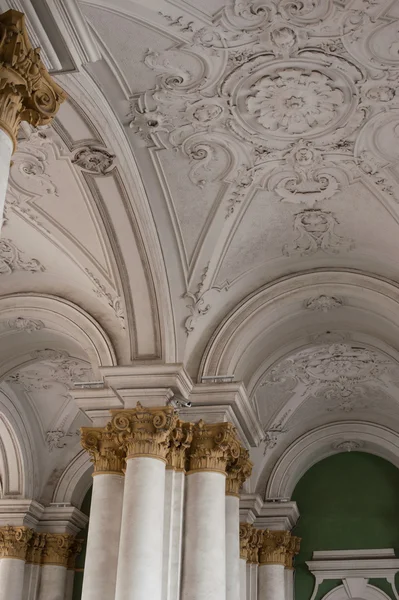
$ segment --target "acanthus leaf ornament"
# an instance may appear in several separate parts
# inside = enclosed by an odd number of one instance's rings
[[[202,419],[194,425],[193,434],[193,440],[189,452],[189,472],[206,471],[213,471],[225,473],[228,465],[238,459],[240,455],[241,448],[235,427],[230,423],[206,424]]]
[[[167,467],[180,471],[185,471],[187,459],[187,450],[190,446],[192,442],[194,424],[189,422],[185,422],[178,420],[175,427],[172,431],[170,437],[170,446],[166,457],[167,459]]]
[[[28,546],[33,534],[32,530],[25,526],[5,526],[0,528],[0,558],[14,558],[16,559],[25,560],[28,548]]]
[[[305,303],[305,307],[306,309],[318,312],[328,312],[335,309],[339,308],[343,306],[343,302],[341,299],[334,296],[330,296],[323,294],[319,295],[319,296],[308,299]]]
[[[98,474],[111,473],[122,474],[122,470],[124,465],[124,459],[125,455],[122,448],[122,444],[118,437],[118,433],[109,422],[104,428],[84,427],[81,428],[81,445],[89,454],[94,465],[94,475]]]
[[[91,146],[87,146],[77,151],[72,159],[72,163],[75,164],[85,171],[98,174],[105,175],[109,173],[113,166],[115,156],[102,148]]]
[[[16,245],[11,239],[4,238],[0,240],[0,274],[11,274],[16,271],[22,270],[32,273],[41,272],[45,271],[45,268],[40,261],[34,258],[30,259],[25,257],[25,255]]]
[[[240,490],[244,482],[251,476],[252,470],[252,463],[249,458],[249,454],[248,450],[241,446],[239,457],[228,464],[226,474],[227,474],[226,481],[226,495],[230,495],[239,496]]]
[[[62,89],[56,84],[47,72],[40,58],[40,50],[32,48],[27,34],[24,14],[14,10],[10,10],[0,15],[0,54],[1,60],[0,87],[2,91],[0,98],[0,127],[8,133],[16,146],[17,135],[20,122],[23,120],[35,126],[44,125],[50,122],[57,112],[61,103],[65,100],[66,96]]]
[[[285,566],[286,560],[286,555],[290,545],[291,534],[287,531],[283,531],[275,530],[271,531],[267,529],[263,531],[262,545],[259,551],[259,564],[280,564]]]
[[[204,270],[199,283],[195,292],[191,292],[187,291],[183,298],[187,298],[191,303],[185,306],[190,310],[190,315],[185,320],[184,325],[187,335],[193,332],[196,324],[199,318],[206,315],[212,306],[206,300],[211,291],[221,292],[223,290],[227,291],[229,286],[228,282],[221,286],[216,286],[206,287],[206,281],[209,268],[209,263]]]

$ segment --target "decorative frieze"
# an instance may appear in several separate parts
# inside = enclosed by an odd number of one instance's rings
[[[94,465],[94,471],[93,475],[108,473],[122,474],[122,470],[124,463],[124,454],[121,443],[117,434],[109,423],[103,428],[81,427],[81,444],[89,454]]]
[[[226,422],[214,424],[206,424],[202,419],[194,425],[193,436],[193,441],[189,453],[189,464],[190,472],[205,471],[213,471],[226,473],[227,464],[239,458],[240,454],[240,446],[235,427],[230,423]]]
[[[112,427],[117,433],[122,446],[126,453],[126,459],[142,456],[147,456],[163,460],[166,462],[166,458],[169,451],[169,444],[172,432],[175,428],[178,420],[176,413],[172,407],[153,408],[145,408],[138,402],[136,408],[122,411],[111,411],[112,417]]]
[[[247,523],[240,523],[239,535],[240,539],[240,558],[247,561],[249,554],[249,544],[254,528],[253,526]]]
[[[11,558],[25,560],[26,558],[28,546],[30,540],[33,534],[32,530],[24,526],[5,526],[0,528],[0,558]]]
[[[184,422],[178,419],[175,429],[171,432],[170,447],[167,456],[167,467],[177,470],[183,471],[186,469],[187,451],[191,444],[193,439],[193,432],[194,424],[189,422]]]
[[[229,495],[239,496],[239,492],[243,484],[251,475],[253,466],[249,458],[249,451],[241,446],[238,459],[227,465],[226,494]]]
[[[301,538],[291,535],[286,552],[285,561],[285,567],[291,569],[293,568],[293,561],[295,556],[299,553],[300,549]]]
[[[66,96],[62,90],[53,80],[47,72],[40,58],[40,48],[33,49],[27,35],[24,14],[14,10],[9,10],[0,16],[0,58],[1,62],[0,87],[0,127],[11,137],[15,149],[17,142],[17,135],[20,123],[23,120],[34,126],[44,125],[50,122],[57,112],[61,103],[65,100]]]
[[[74,536],[68,534],[52,533],[46,533],[42,535],[45,537],[45,542],[42,557],[42,565],[57,565],[67,568],[70,550],[75,540]]]
[[[286,562],[286,555],[290,542],[291,534],[287,531],[272,531],[267,529],[262,532],[262,544],[259,553],[259,562],[261,565],[270,564],[279,564],[285,566]]]

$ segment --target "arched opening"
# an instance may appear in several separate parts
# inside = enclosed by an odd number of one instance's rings
[[[399,531],[397,525],[397,517],[399,505],[399,470],[389,462],[377,456],[362,452],[345,452],[325,459],[312,466],[303,476],[295,487],[292,497],[298,504],[301,516],[294,533],[302,538],[300,553],[295,560],[295,600],[307,600],[311,598],[314,585],[314,579],[305,562],[312,560],[313,551],[376,549],[399,548]],[[329,592],[342,585],[342,580],[326,580],[320,585],[315,600],[320,600]],[[384,592],[391,598],[395,598],[388,581],[380,579],[370,579],[369,583]]]

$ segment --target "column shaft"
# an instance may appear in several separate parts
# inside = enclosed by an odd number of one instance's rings
[[[278,564],[265,564],[259,566],[259,600],[285,600],[285,588],[284,569],[284,565]]]
[[[294,569],[292,568],[286,568],[285,571],[285,600],[294,600]]]
[[[93,487],[84,573],[82,596],[82,600],[103,600],[114,599],[115,592],[122,513],[124,482],[124,474],[108,473],[98,473],[93,478]]]
[[[155,458],[141,456],[129,458],[127,462],[123,503],[121,536],[117,574],[117,578],[115,600],[161,600],[162,596],[163,523],[164,515],[165,471],[165,462]]]
[[[75,571],[71,569],[67,569],[66,578],[65,593],[64,600],[72,600],[73,596],[73,591],[75,575]]]
[[[259,568],[258,564],[247,563],[246,581],[247,583],[247,600],[258,600],[258,577]],[[260,595],[259,599],[260,600]]]
[[[38,600],[64,600],[65,596],[66,576],[66,570],[67,572],[66,566],[45,564],[41,568],[40,590]]]
[[[239,565],[240,573],[240,600],[247,600],[247,589],[246,582],[247,564],[245,559],[240,558],[240,567]]]
[[[226,576],[225,507],[225,477],[223,473],[208,471],[210,472],[193,472],[187,476],[186,512],[185,519],[185,552],[184,559],[182,600],[226,600]]]
[[[24,575],[25,561],[17,558],[2,558],[0,561],[0,600],[26,600],[23,596]]]
[[[165,493],[164,531],[163,552],[163,583],[162,600],[180,600],[180,588],[182,560],[183,517],[184,511],[184,499],[185,473],[181,470],[178,471],[171,468],[166,470]]]
[[[239,497],[232,495],[226,495],[226,583],[226,600],[240,600],[240,546],[239,523]]]
[[[40,564],[26,563],[25,568],[24,579],[23,596],[24,600],[37,600],[39,590],[41,570]]]
[[[8,183],[10,164],[13,148],[13,142],[9,135],[0,128],[0,229],[3,221],[5,200]]]

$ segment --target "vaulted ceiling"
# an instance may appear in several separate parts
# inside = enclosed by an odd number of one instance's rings
[[[244,383],[266,439],[253,453],[257,464],[252,485],[291,443],[314,428],[343,421],[369,421],[399,432],[398,406],[399,398],[399,92],[399,2],[393,0],[211,0],[79,0],[70,9],[57,0],[46,0],[40,10],[34,0],[0,1],[0,7],[24,9],[46,64],[69,96],[52,125],[36,130],[24,125],[11,169],[0,249],[0,362],[3,394],[22,412],[27,410],[49,468],[40,484],[44,496],[56,469],[62,469],[78,450],[77,427],[88,422],[69,393],[75,382],[101,379],[100,367],[146,363],[183,363],[195,382],[204,376],[229,375]]]

